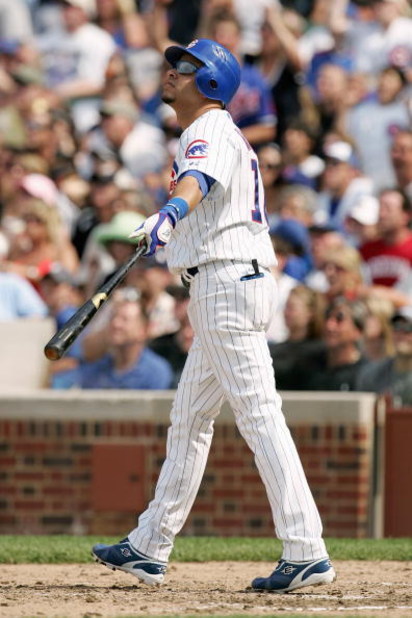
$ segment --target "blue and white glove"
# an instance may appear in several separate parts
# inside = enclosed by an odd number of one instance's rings
[[[163,247],[169,242],[172,232],[176,225],[177,221],[184,217],[188,212],[189,208],[187,203],[184,199],[175,197],[171,199],[166,205],[159,210],[159,212],[147,218],[146,221],[130,234],[128,238],[135,238],[140,240],[139,244],[145,243],[147,248],[144,254],[148,256],[153,255],[159,247]]]

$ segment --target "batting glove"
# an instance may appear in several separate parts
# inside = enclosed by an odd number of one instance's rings
[[[129,238],[135,238],[139,240],[139,244],[145,243],[147,248],[143,255],[150,256],[154,254],[158,247],[162,247],[166,245],[170,239],[174,227],[167,213],[159,211],[159,212],[147,218],[146,221],[130,234]]]
[[[177,221],[186,216],[188,209],[188,205],[186,201],[181,198],[172,198],[165,206],[161,208],[159,212],[147,218],[146,221],[130,234],[129,238],[141,239],[139,244],[145,243],[147,248],[144,254],[148,256],[153,255],[159,247],[163,247],[169,242],[172,232],[176,225]]]

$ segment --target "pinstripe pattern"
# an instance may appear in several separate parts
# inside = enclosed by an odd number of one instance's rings
[[[176,536],[185,522],[196,496],[204,471],[213,435],[214,421],[225,398],[229,401],[239,430],[252,451],[271,506],[276,534],[283,542],[283,559],[296,561],[313,560],[328,556],[322,536],[321,522],[281,408],[281,400],[276,388],[273,368],[265,332],[276,308],[277,296],[276,283],[268,268],[275,260],[265,221],[259,223],[253,220],[257,188],[262,204],[263,198],[260,175],[252,162],[256,156],[241,136],[226,112],[216,109],[202,115],[183,133],[174,168],[181,173],[187,169],[199,169],[217,180],[210,193],[189,216],[178,222],[167,250],[169,268],[177,272],[196,265],[200,268],[190,287],[189,316],[196,335],[177,390],[171,414],[171,426],[168,433],[166,458],[160,474],[154,498],[139,519],[138,527],[129,534],[129,540],[136,549],[157,560],[167,562]],[[251,259],[257,259],[263,277],[240,281],[241,277],[252,272]],[[196,140],[202,140],[200,148],[191,151],[201,158],[184,157]]]
[[[275,387],[273,369],[264,331],[275,303],[275,281],[267,272],[265,277],[241,283],[239,278],[251,269],[249,265],[222,262],[208,265],[195,278],[191,288],[190,318],[198,335],[191,350],[173,406],[167,444],[167,456],[160,475],[155,497],[139,520],[139,526],[128,536],[134,546],[155,559],[167,561],[175,536],[184,524],[197,493],[204,470],[213,434],[213,423],[224,397],[230,402],[239,430],[254,454],[257,467],[265,485],[272,511],[277,535],[284,543],[283,557],[292,560],[306,560],[319,558],[328,555],[321,537],[321,522],[281,409],[281,401]]]
[[[209,193],[198,205],[191,214],[178,222],[166,249],[167,260],[170,270],[177,273],[192,266],[222,260],[251,261],[254,257],[262,265],[268,267],[276,263],[265,220],[261,223],[254,222],[251,215],[255,200],[255,184],[250,162],[257,157],[238,132],[228,113],[222,110],[214,109],[202,115],[182,134],[174,168],[178,176],[188,170],[198,170],[211,176],[217,181]],[[208,155],[203,158],[191,159],[184,156],[190,143],[201,139],[209,144]],[[259,176],[258,180],[262,206],[263,204],[263,187]]]

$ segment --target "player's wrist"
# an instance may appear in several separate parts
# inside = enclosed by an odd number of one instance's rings
[[[175,227],[176,223],[187,215],[189,211],[189,206],[187,202],[182,198],[178,197],[174,197],[169,200],[166,205],[161,208],[159,212],[166,214],[172,223],[173,227]]]

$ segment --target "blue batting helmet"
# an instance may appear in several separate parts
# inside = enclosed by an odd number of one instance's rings
[[[189,54],[203,63],[203,65],[196,73],[196,84],[199,91],[207,98],[220,101],[225,105],[229,103],[239,86],[240,82],[240,67],[238,61],[231,52],[216,42],[208,39],[196,39],[190,43],[187,47],[179,46],[174,46],[168,47],[165,51],[165,56],[169,63],[174,66],[184,53]]]

